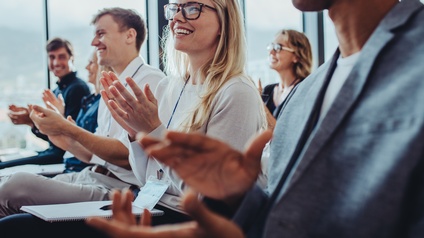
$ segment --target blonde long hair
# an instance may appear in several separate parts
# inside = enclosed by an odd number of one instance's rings
[[[201,128],[209,117],[212,103],[217,93],[227,81],[236,76],[247,77],[244,69],[246,61],[246,41],[244,31],[242,14],[237,0],[212,0],[216,8],[221,29],[217,48],[213,58],[212,58],[199,70],[198,75],[204,79],[204,90],[201,94],[201,102],[187,118],[183,125],[182,131],[195,131]],[[185,80],[190,76],[189,68],[190,64],[187,54],[174,49],[174,42],[169,26],[165,26],[163,46],[164,50],[163,59],[166,74],[170,76]]]

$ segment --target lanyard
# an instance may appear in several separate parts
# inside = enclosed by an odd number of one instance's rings
[[[134,77],[142,66],[145,64],[143,63],[142,62],[132,75],[131,78],[135,78]],[[124,85],[126,88],[127,84],[126,81]]]
[[[187,84],[190,77],[188,77],[185,82],[180,93],[176,103],[174,107],[171,115],[166,127],[168,129],[172,120],[178,105],[185,88]]]

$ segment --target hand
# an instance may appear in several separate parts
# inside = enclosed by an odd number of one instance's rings
[[[8,115],[11,120],[13,124],[18,125],[27,125],[31,127],[35,126],[34,125],[30,117],[29,116],[29,112],[30,114],[29,108],[23,107],[19,107],[15,105],[11,104],[13,105],[9,105],[9,111]]]
[[[118,115],[112,107],[110,103],[108,102],[111,102],[115,99],[110,99],[108,95],[105,90],[101,90],[100,93],[102,98],[115,121],[126,131],[131,139],[134,140],[135,137],[137,132],[132,129],[125,121],[125,120]]]
[[[274,130],[276,124],[276,120],[272,113],[269,110],[265,103],[263,104],[266,115],[267,124],[268,126],[267,128],[270,130]]]
[[[111,108],[122,121],[135,132],[140,132],[149,133],[161,125],[161,122],[158,115],[158,107],[157,102],[148,84],[144,88],[144,93],[132,79],[127,77],[126,81],[134,93],[134,97],[118,80],[113,79],[117,76],[112,73],[109,74],[110,80],[106,79],[101,81],[104,87],[108,84],[102,82],[113,81],[112,86],[109,87],[109,93],[113,96],[114,100],[108,102]]]
[[[118,77],[112,72],[110,72],[102,71],[101,74],[102,75],[100,79],[99,80],[103,87],[103,90],[109,100],[114,100],[114,96],[110,93],[109,87],[111,87],[112,86],[114,81],[119,81]]]
[[[64,116],[65,107],[65,103],[62,94],[60,94],[59,93],[58,98],[51,90],[47,89],[43,92],[42,98],[47,108],[54,110],[58,113]]]
[[[230,221],[211,212],[202,204],[198,200],[194,193],[189,193],[183,200],[183,206],[186,212],[193,217],[195,221],[170,225],[166,225],[150,227],[150,213],[145,209],[142,218],[141,224],[137,225],[131,211],[132,192],[127,191],[123,196],[116,193],[113,194],[113,218],[109,220],[102,218],[88,218],[86,223],[105,232],[112,237],[127,238],[140,238],[147,237],[152,238],[177,237],[185,238],[208,237],[237,238],[244,237],[240,228]]]
[[[258,90],[260,94],[261,95],[262,95],[263,89],[260,77],[258,80]]]
[[[105,104],[110,112],[115,121],[129,134],[130,139],[134,140],[137,132],[132,129],[126,122],[125,120],[118,115],[112,107],[111,104],[115,99],[113,95],[111,93],[109,89],[112,85],[113,81],[119,81],[115,74],[112,73],[102,72],[102,77],[99,82],[103,85],[104,90],[101,90],[100,93]]]
[[[64,118],[53,110],[41,107],[42,106],[33,105],[31,110],[30,117],[34,123],[40,131],[42,133],[49,136],[53,136],[62,134],[66,127],[66,125],[71,124],[71,123]]]
[[[189,186],[207,197],[226,201],[230,205],[240,199],[251,187],[255,182],[261,169],[261,157],[262,151],[265,145],[271,138],[272,132],[268,130],[257,136],[254,140],[247,148],[244,153],[242,153],[219,141],[197,133],[168,132],[164,140],[160,141],[146,136],[140,139],[139,142],[144,149],[146,153],[163,163],[171,167],[184,181]]]

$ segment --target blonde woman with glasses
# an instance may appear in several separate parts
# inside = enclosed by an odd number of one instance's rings
[[[103,85],[108,88],[109,106],[115,117],[127,131],[131,141],[130,150],[130,160],[133,171],[142,184],[148,183],[151,177],[158,177],[169,186],[155,207],[166,212],[163,217],[153,218],[153,224],[182,222],[191,219],[183,213],[180,204],[180,197],[187,189],[184,182],[167,166],[147,156],[136,139],[138,131],[161,139],[170,130],[202,133],[229,143],[233,148],[242,151],[249,139],[266,126],[265,113],[262,106],[262,101],[252,80],[247,77],[244,70],[246,57],[245,37],[241,12],[237,0],[201,0],[197,2],[181,0],[164,5],[165,18],[169,21],[164,42],[164,56],[165,70],[168,76],[160,82],[155,92],[151,91],[147,84],[142,90],[129,77],[126,82],[133,92],[135,97],[126,89],[125,85],[118,82],[113,74],[104,74]]]
[[[294,87],[304,79],[311,73],[312,63],[312,53],[310,44],[308,38],[303,33],[293,30],[283,29],[278,32],[275,37],[273,42],[268,45],[267,49],[269,53],[269,66],[278,73],[280,79],[278,83],[268,85],[262,90],[262,98],[268,110],[268,123],[271,128],[275,123],[275,121],[281,109],[283,103]]]

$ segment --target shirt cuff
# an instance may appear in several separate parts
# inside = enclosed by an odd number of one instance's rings
[[[149,135],[149,136],[154,138],[157,139],[161,140],[165,138],[165,133],[166,135],[167,130],[163,124],[162,124],[147,135]]]

